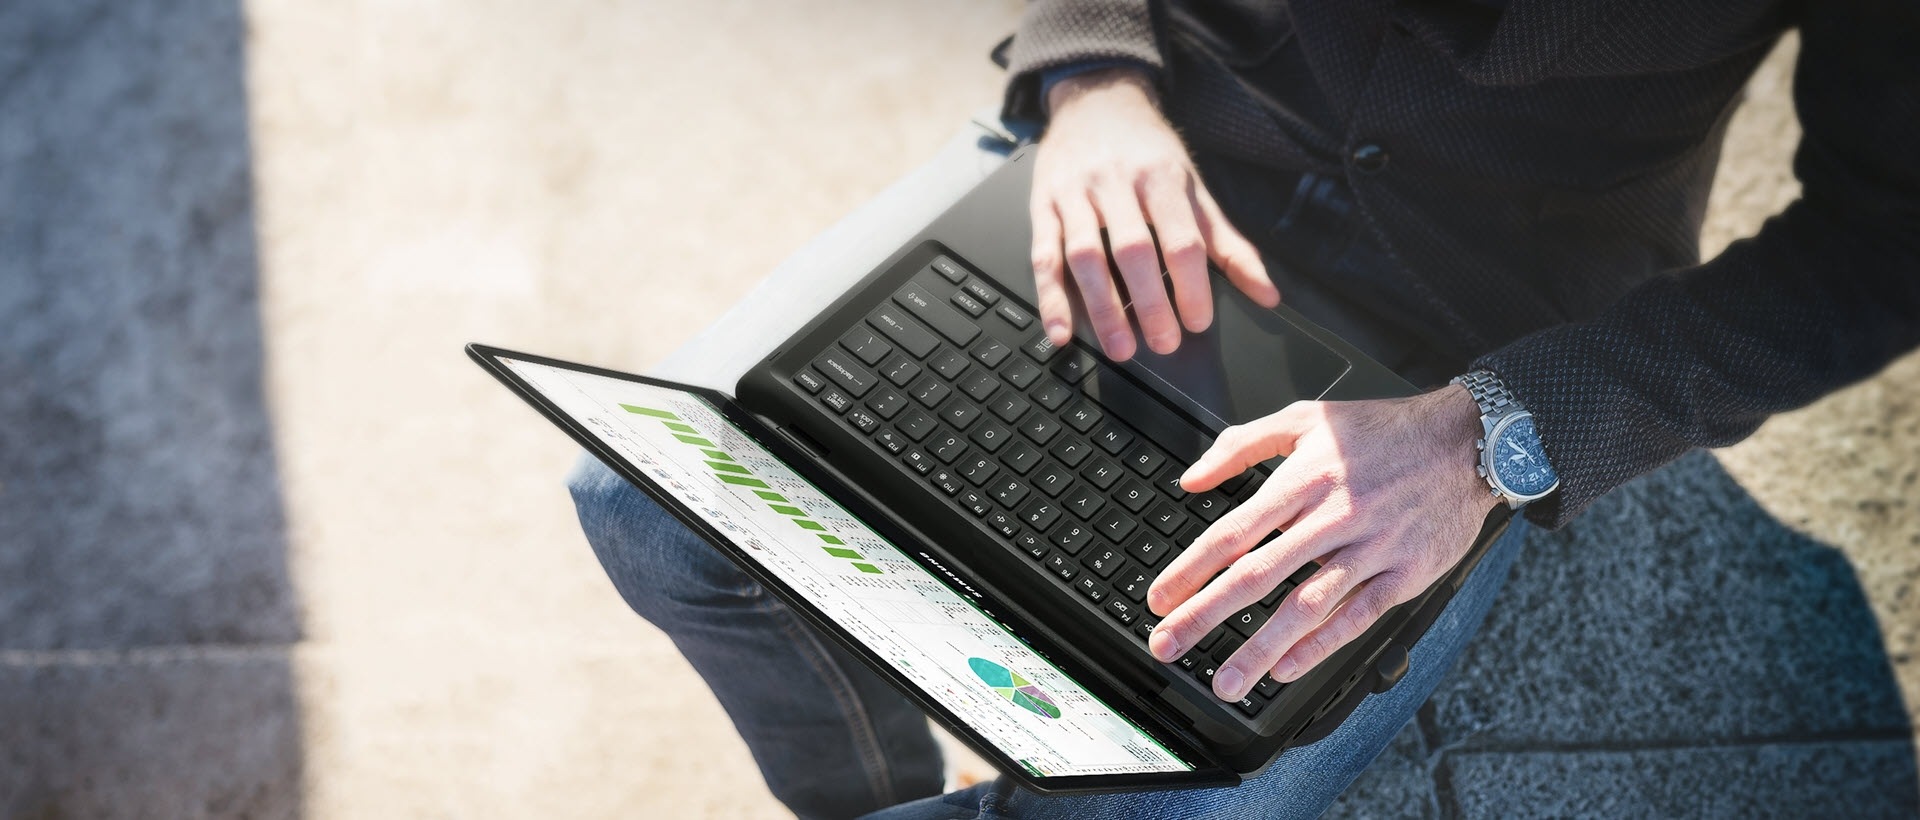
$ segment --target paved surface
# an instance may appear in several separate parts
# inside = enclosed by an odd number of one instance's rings
[[[560,481],[572,449],[459,357],[459,343],[480,338],[618,366],[645,367],[715,316],[783,256],[929,154],[999,83],[983,55],[1019,12],[1012,2],[773,4],[418,2],[122,4],[28,0],[0,5],[0,661],[0,816],[778,816],[721,712],[665,640],[624,610],[580,540]],[[1480,639],[1413,724],[1335,809],[1338,816],[1807,814],[1912,815],[1916,808],[1913,706],[1920,703],[1920,491],[1920,358],[1910,357],[1881,376],[1771,424],[1738,448],[1691,456],[1609,498],[1564,533],[1533,538]],[[1710,250],[1752,230],[1794,192],[1784,164],[1794,140],[1786,53],[1761,72],[1731,134],[1705,237]]]

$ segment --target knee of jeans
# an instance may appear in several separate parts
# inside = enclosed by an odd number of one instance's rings
[[[567,482],[584,535],[619,593],[635,611],[657,624],[676,607],[726,606],[752,601],[760,596],[760,586],[722,554],[649,497],[592,456],[584,455]]]

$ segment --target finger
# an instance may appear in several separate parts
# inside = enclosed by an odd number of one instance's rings
[[[1170,660],[1192,647],[1235,612],[1251,605],[1270,593],[1308,561],[1322,557],[1343,542],[1332,533],[1319,531],[1311,526],[1296,526],[1233,561],[1216,579],[1199,579],[1197,592],[1167,613],[1149,637],[1149,650],[1155,657]],[[1197,586],[1190,576],[1180,582],[1190,587]]]
[[[1160,276],[1160,261],[1153,237],[1149,232],[1135,190],[1122,186],[1103,186],[1094,192],[1095,201],[1105,225],[1113,259],[1126,282],[1134,317],[1149,348],[1161,354],[1171,353],[1179,344],[1180,331]]]
[[[1065,287],[1060,217],[1051,198],[1036,188],[1030,205],[1033,239],[1031,250],[1031,262],[1034,273],[1038,308],[1047,334],[1056,346],[1064,346],[1071,338],[1071,307]]]
[[[1067,266],[1078,289],[1089,320],[1107,355],[1115,361],[1131,358],[1135,348],[1134,338],[1107,265],[1105,245],[1100,233],[1098,218],[1091,203],[1082,196],[1059,199],[1056,203],[1064,233],[1063,244]]]
[[[1311,664],[1291,663],[1287,655],[1301,641],[1329,622],[1347,599],[1375,575],[1386,574],[1387,567],[1375,565],[1370,552],[1350,544],[1324,557],[1321,568],[1286,596],[1267,623],[1255,636],[1261,640],[1255,651],[1278,661],[1261,668],[1273,668],[1275,680],[1285,683],[1295,680],[1311,668]],[[1325,652],[1329,654],[1341,644],[1333,643]],[[1376,611],[1367,623],[1379,618]],[[1378,602],[1368,601],[1369,608]]]
[[[1321,409],[1318,401],[1296,401],[1277,412],[1248,423],[1227,428],[1198,460],[1181,475],[1181,487],[1188,492],[1204,492],[1268,459],[1292,454],[1299,438],[1316,424]]]
[[[1211,258],[1233,284],[1245,294],[1264,306],[1271,307],[1279,304],[1280,294],[1269,277],[1258,252],[1231,224],[1204,186],[1196,185],[1192,196],[1194,212],[1200,217],[1198,226]]]
[[[1412,599],[1420,590],[1399,572],[1385,572],[1371,578],[1350,594],[1328,620],[1288,647],[1280,647],[1278,653],[1263,645],[1257,656],[1248,652],[1249,647],[1244,647],[1229,662],[1236,662],[1241,654],[1249,654],[1243,669],[1254,670],[1268,669],[1276,681],[1286,683],[1296,680],[1367,631],[1391,608]],[[1270,652],[1277,657],[1269,663],[1264,656]]]
[[[1156,577],[1148,591],[1148,604],[1151,611],[1164,617],[1189,601],[1221,570],[1242,561],[1242,557],[1274,547],[1289,549],[1308,534],[1304,531],[1284,544],[1278,539],[1255,549],[1277,530],[1289,524],[1306,509],[1318,504],[1325,492],[1281,476],[1266,483],[1249,499],[1215,522]]]
[[[1208,251],[1199,231],[1195,210],[1186,192],[1188,185],[1198,185],[1190,175],[1179,177],[1155,175],[1148,178],[1139,194],[1147,209],[1148,218],[1153,227],[1160,254],[1173,285],[1178,315],[1186,329],[1198,333],[1210,326],[1213,314],[1206,264]]]

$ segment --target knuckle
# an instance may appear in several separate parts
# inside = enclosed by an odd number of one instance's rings
[[[1316,624],[1324,620],[1333,606],[1333,585],[1324,580],[1317,582],[1311,581],[1294,593],[1294,602],[1297,610],[1311,622]]]
[[[1163,255],[1171,264],[1177,261],[1184,263],[1195,262],[1205,254],[1205,247],[1196,234],[1183,231],[1162,234],[1160,247]]]
[[[1084,269],[1090,269],[1104,260],[1104,253],[1101,247],[1096,243],[1090,243],[1084,240],[1073,240],[1066,245],[1065,254],[1068,261],[1077,271]]]

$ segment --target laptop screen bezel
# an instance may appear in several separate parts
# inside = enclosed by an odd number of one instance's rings
[[[469,344],[469,356],[616,473],[656,500],[674,517],[725,553],[732,561],[820,631],[861,660],[965,744],[1023,787],[1042,793],[1103,792],[1215,787],[1239,784],[1241,777],[1185,736],[1168,731],[1164,723],[1142,713],[1123,693],[1112,691],[1104,679],[1081,668],[1069,652],[1050,651],[1038,630],[1026,629],[1007,607],[992,607],[991,591],[957,589],[942,568],[928,567],[912,539],[846,493],[835,493],[816,471],[804,470],[805,456],[720,391],[478,344]],[[1109,707],[1190,766],[1190,771],[1100,775],[1036,776],[1001,751],[777,577],[768,572],[732,541],[662,488],[505,365],[503,358],[691,393],[710,404],[739,429],[809,481],[814,482],[877,534],[901,547],[900,551],[962,597],[979,603],[1019,638]]]

